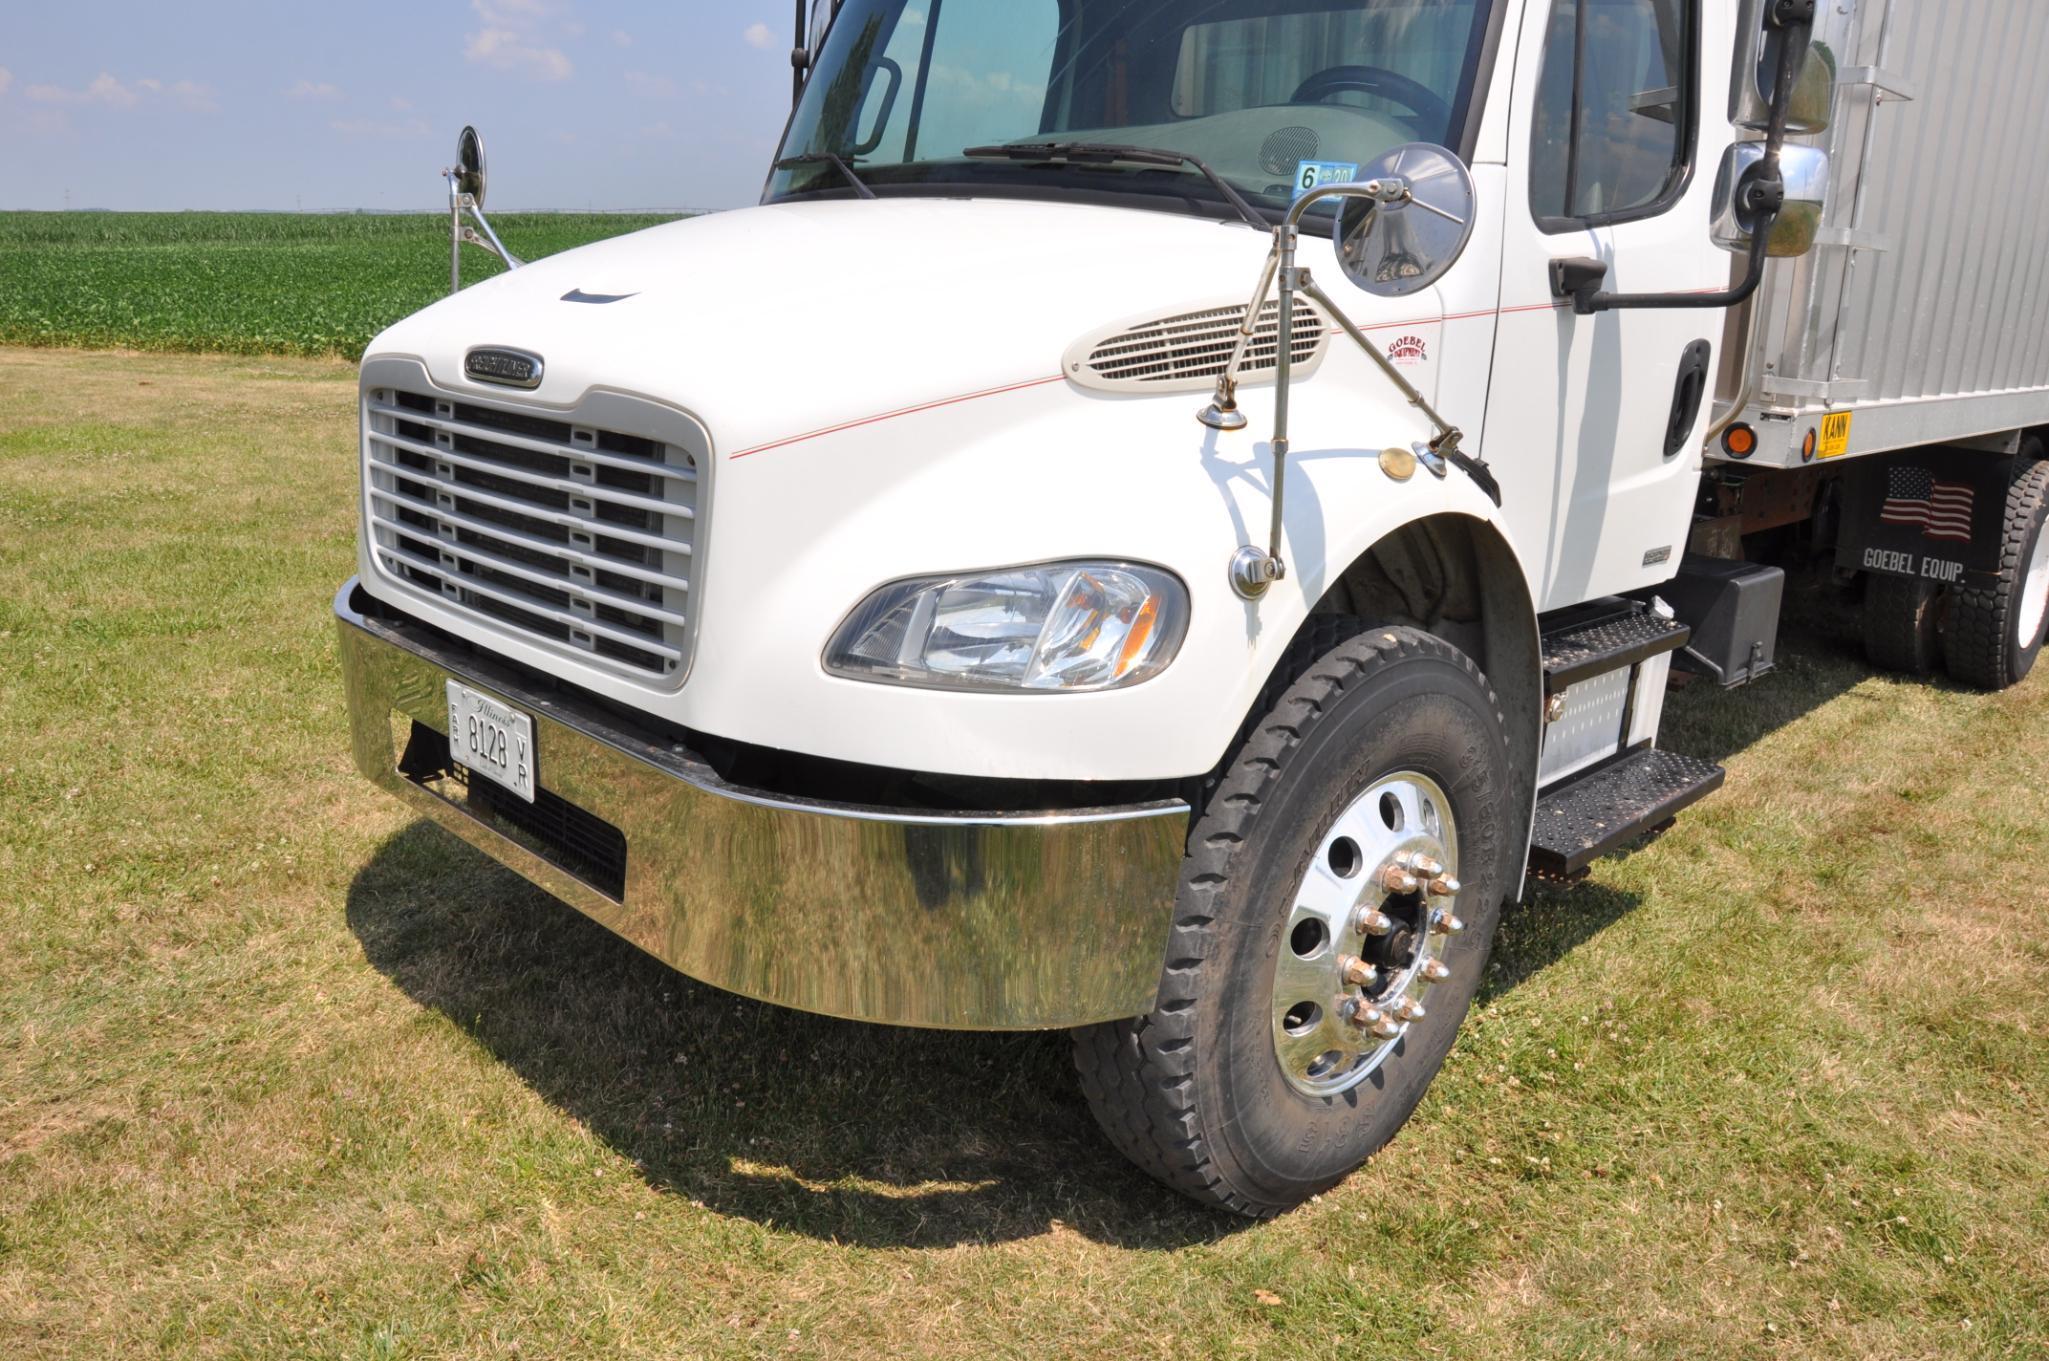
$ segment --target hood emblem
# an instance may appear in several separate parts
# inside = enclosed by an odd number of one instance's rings
[[[561,296],[561,301],[575,303],[602,305],[614,303],[635,297],[638,293],[616,294],[600,294],[588,293],[579,288],[575,288]]]
[[[496,385],[530,390],[539,387],[544,373],[544,360],[539,356],[528,352],[500,347],[478,347],[467,352],[463,368],[465,376],[474,381]]]

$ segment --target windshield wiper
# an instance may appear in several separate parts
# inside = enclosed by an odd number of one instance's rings
[[[831,152],[811,152],[787,157],[777,161],[774,166],[778,170],[787,170],[806,165],[827,165],[834,169],[854,190],[860,199],[873,199],[877,197],[874,193],[843,158]]]
[[[1117,144],[1074,141],[1070,142],[1020,142],[968,148],[961,153],[966,157],[1052,164],[1124,164],[1174,167],[1189,166],[1208,179],[1246,223],[1265,235],[1272,230],[1272,224],[1257,212],[1228,181],[1202,160],[1190,154],[1159,148]]]

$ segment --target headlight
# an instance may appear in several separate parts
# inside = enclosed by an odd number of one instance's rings
[[[1047,691],[1100,691],[1135,684],[1161,672],[1173,659],[1185,634],[1188,612],[1187,591],[1175,576],[1155,568],[1106,561],[1050,564],[901,582],[881,588],[861,604],[838,630],[824,657],[829,672],[855,679],[956,689]]]

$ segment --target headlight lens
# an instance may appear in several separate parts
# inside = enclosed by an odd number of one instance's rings
[[[882,588],[861,604],[838,630],[824,658],[828,671],[855,679],[959,689],[1045,691],[1100,691],[1135,684],[1161,672],[1174,658],[1185,634],[1188,612],[1187,591],[1175,576],[1155,568],[1108,561],[1049,564],[900,582]]]

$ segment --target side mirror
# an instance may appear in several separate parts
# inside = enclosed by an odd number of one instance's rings
[[[1830,171],[1828,154],[1814,147],[1787,145],[1779,154],[1784,193],[1783,205],[1769,228],[1765,253],[1778,259],[1805,256],[1813,247],[1825,212]],[[1767,153],[1764,142],[1745,142],[1731,146],[1723,161],[1715,185],[1711,235],[1716,245],[1737,254],[1748,254],[1752,247],[1752,228],[1765,204],[1759,201],[1758,174]]]
[[[456,163],[442,172],[449,193],[449,216],[451,235],[451,295],[462,288],[461,249],[466,244],[475,246],[499,257],[511,269],[520,268],[524,262],[507,250],[499,240],[483,210],[487,185],[485,158],[481,136],[472,126],[464,126],[458,138]],[[465,213],[475,222],[473,227],[464,221]]]
[[[1747,129],[1761,131],[1768,127],[1784,44],[1796,44],[1795,60],[1799,63],[1787,105],[1787,132],[1794,136],[1819,135],[1831,126],[1838,68],[1835,56],[1826,44],[1812,40],[1810,32],[1767,27],[1757,0],[1750,0],[1739,23],[1739,50],[1733,67],[1736,73],[1731,102],[1731,121]]]

